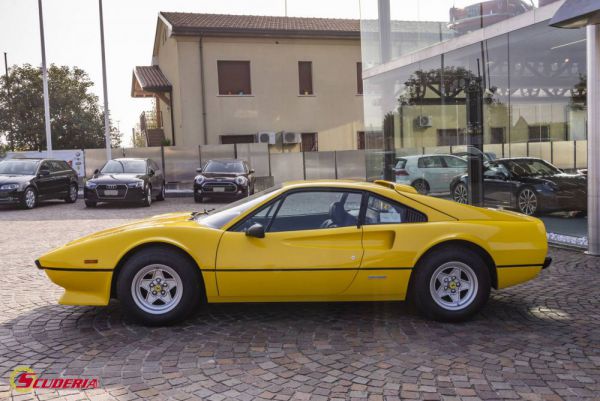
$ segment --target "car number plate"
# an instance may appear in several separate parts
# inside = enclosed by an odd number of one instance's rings
[[[118,190],[105,190],[104,193],[105,196],[117,196],[118,194]]]
[[[213,187],[213,191],[216,192],[225,192],[225,188],[223,187]]]

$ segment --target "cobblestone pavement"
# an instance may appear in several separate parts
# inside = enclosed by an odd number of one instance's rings
[[[207,307],[185,323],[174,327],[144,328],[123,318],[118,301],[105,308],[60,306],[55,303],[61,291],[33,266],[34,259],[45,251],[84,234],[148,215],[169,211],[198,209],[189,199],[168,199],[149,208],[106,207],[87,211],[79,201],[76,205],[54,204],[31,211],[0,209],[0,271],[2,279],[0,313],[0,399],[184,400],[189,399],[223,400],[430,399],[456,400],[499,399],[548,400],[600,400],[600,260],[574,252],[553,249],[554,265],[533,282],[495,293],[481,315],[463,325],[434,323],[409,313],[403,303],[278,304],[216,305]],[[18,365],[26,365],[47,376],[98,376],[102,387],[92,391],[13,393],[8,385],[10,373]]]

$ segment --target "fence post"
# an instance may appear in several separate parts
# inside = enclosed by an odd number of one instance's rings
[[[335,178],[337,181],[338,177],[338,173],[337,160],[337,151],[334,151],[334,166]]]

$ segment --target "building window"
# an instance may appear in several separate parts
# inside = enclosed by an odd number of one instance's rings
[[[256,136],[251,134],[243,135],[245,134],[239,135],[233,135],[229,134],[231,135],[222,135],[220,136],[221,142],[221,144],[227,144],[248,143],[252,143],[256,142]]]
[[[365,142],[365,132],[363,131],[358,131],[357,134],[357,149],[361,150],[366,149]]]
[[[218,70],[219,95],[247,95],[251,94],[250,61],[224,61],[220,60],[217,62]]]
[[[505,142],[505,138],[504,134],[505,130],[504,127],[492,127],[490,132],[491,134],[490,140],[490,144],[501,144]]]
[[[437,129],[437,146],[444,146],[467,145],[465,133],[463,129]]]
[[[299,81],[299,95],[313,95],[312,69],[312,62],[308,61],[298,61]]]
[[[548,141],[550,139],[549,130],[549,125],[538,125],[536,126],[529,126],[528,131],[528,137],[530,142]]]
[[[356,66],[357,70],[356,69],[357,79],[357,94],[363,95],[363,87],[362,68],[362,63],[360,62],[358,62]]]
[[[309,152],[318,151],[318,142],[317,133],[303,133],[301,134],[302,142],[302,151],[305,152]]]

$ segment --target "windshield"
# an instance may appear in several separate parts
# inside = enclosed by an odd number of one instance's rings
[[[203,170],[203,172],[210,173],[244,173],[246,172],[244,168],[243,163],[238,161],[209,161]]]
[[[9,160],[0,162],[0,174],[11,175],[35,175],[39,162],[38,160]]]
[[[146,162],[143,160],[119,160],[117,159],[108,161],[104,167],[102,168],[101,173],[106,174],[120,174],[124,173],[133,174],[146,174]]]
[[[231,220],[264,201],[272,196],[274,192],[280,189],[282,185],[278,185],[257,193],[253,195],[235,202],[231,203],[224,207],[211,212],[209,215],[203,214],[198,215],[195,219],[199,224],[213,228],[220,228],[230,222]]]
[[[530,160],[524,159],[519,160],[510,160],[506,162],[506,164],[511,173],[517,176],[523,177],[538,176],[552,176],[561,172],[555,167],[543,161],[534,159]]]

